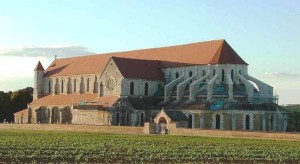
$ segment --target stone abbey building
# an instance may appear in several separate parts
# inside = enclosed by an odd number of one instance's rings
[[[273,87],[255,78],[248,74],[248,65],[232,48],[224,39],[174,46],[85,56],[55,59],[45,71],[40,61],[34,71],[34,99],[25,110],[15,113],[15,123],[76,124],[144,126],[144,122],[156,122],[158,131],[167,127],[170,122],[175,122],[177,127],[210,129],[284,131],[286,126],[286,120],[285,115],[281,113],[276,98],[273,94]]]

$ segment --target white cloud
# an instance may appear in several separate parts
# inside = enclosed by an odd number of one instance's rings
[[[56,55],[61,58],[65,57],[76,56],[94,54],[94,53],[89,51],[87,47],[79,46],[74,46],[70,45],[68,46],[54,45],[52,46],[30,47],[26,47],[8,48],[1,48],[0,51],[0,56],[16,56],[35,57],[41,56],[43,57],[54,58],[55,54]]]
[[[5,49],[0,49],[0,91],[4,91],[15,90],[23,88],[29,86],[33,87],[33,81],[34,69],[38,61],[42,61],[41,62],[45,69],[49,66],[54,59],[54,55],[58,55],[59,58],[66,57],[93,54],[93,53],[88,51],[87,47],[77,46],[50,46],[48,47],[32,47]]]
[[[263,77],[268,78],[296,78],[300,77],[298,74],[289,73],[283,72],[265,72],[263,75]]]

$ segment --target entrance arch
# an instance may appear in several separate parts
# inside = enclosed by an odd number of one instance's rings
[[[158,120],[159,125],[160,124],[165,123],[163,124],[167,124],[167,121],[165,117],[160,117]]]
[[[157,129],[159,133],[164,134],[166,129],[167,129],[167,122],[166,118],[162,116],[162,118],[161,116],[158,120],[158,128]]]

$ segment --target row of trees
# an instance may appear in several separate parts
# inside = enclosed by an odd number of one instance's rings
[[[292,105],[284,106],[285,110],[286,113],[287,111],[288,124],[287,131],[292,132],[300,132],[300,105],[298,104],[296,105]]]
[[[0,122],[5,122],[3,121],[9,122],[13,122],[14,118],[13,112],[14,113],[27,108],[27,104],[31,102],[32,102],[33,96],[32,98],[33,92],[33,88],[29,87],[15,91],[11,92],[13,91],[6,92],[0,91]]]

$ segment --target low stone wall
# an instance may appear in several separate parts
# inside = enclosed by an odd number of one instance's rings
[[[145,123],[145,127],[125,126],[107,126],[85,125],[59,124],[0,124],[0,133],[4,130],[32,130],[53,131],[61,131],[84,132],[99,132],[104,133],[127,134],[151,134],[155,133],[155,124],[151,123]],[[244,131],[217,130],[192,129],[184,128],[176,128],[176,123],[169,123],[168,126],[169,131],[168,131],[170,135],[186,135],[193,136],[216,137],[241,138],[265,139],[280,140],[291,140],[300,141],[300,133],[293,133],[271,132]]]
[[[180,128],[176,128],[176,127],[175,123],[174,125],[169,125],[169,134],[172,135],[184,135],[195,136],[214,137],[218,137],[237,138],[244,138],[263,139],[270,139],[275,140],[279,139],[280,140],[293,140],[300,141],[300,133],[293,133],[273,132],[267,132],[247,131],[240,131],[220,130],[212,130],[196,129]]]
[[[33,130],[52,131],[64,131],[83,132],[95,132],[123,134],[144,134],[144,127],[140,127],[122,126],[106,126],[86,125],[82,125],[62,124],[0,124],[0,133],[2,129],[3,130]]]

